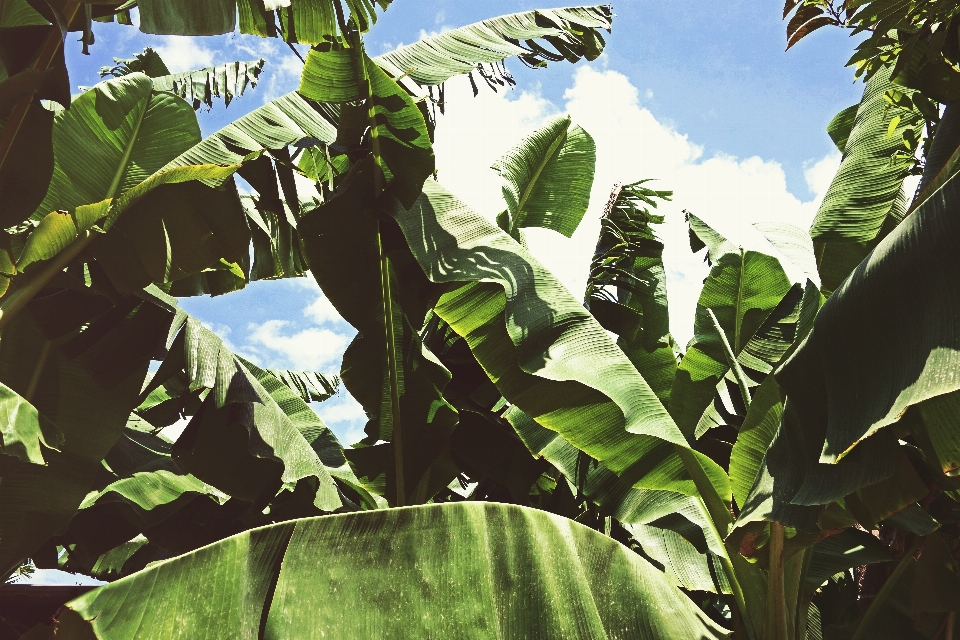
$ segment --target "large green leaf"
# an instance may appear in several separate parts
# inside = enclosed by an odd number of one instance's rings
[[[36,25],[47,25],[50,23],[45,19],[25,0],[0,0],[0,27],[14,27]]]
[[[164,170],[162,165],[200,140],[199,128],[189,106],[174,95],[154,91],[150,77],[135,73],[98,84],[73,102],[71,109],[58,112],[54,125],[54,175],[44,200],[33,216],[41,222],[29,237],[17,264],[21,270],[38,261],[51,259],[68,246],[90,247],[118,291],[128,294],[152,282],[166,282],[189,276],[222,260],[233,262],[241,258],[249,242],[247,230],[235,224],[243,219],[235,189],[215,191],[190,182],[199,179],[226,181],[235,169],[209,165],[187,165]],[[98,222],[112,234],[93,234],[90,230]]]
[[[558,118],[525,138],[491,167],[504,178],[503,195],[508,207],[506,215],[500,222],[502,229],[518,237],[522,227],[539,227],[548,228],[570,237],[579,225],[588,205],[596,158],[595,144],[591,136],[579,126],[572,125],[568,116]]]
[[[247,532],[90,592],[68,604],[57,637],[142,638],[166,638],[172,633],[185,633],[192,638],[233,637],[315,638],[318,634],[340,637],[472,637],[721,638],[726,634],[641,557],[591,529],[545,512],[501,504],[461,503],[301,520]],[[225,596],[214,601],[195,595],[209,592],[213,585]],[[449,586],[471,584],[470,590]]]
[[[535,11],[512,14],[476,23],[426,38],[374,58],[375,62],[396,79],[405,75],[420,86],[439,85],[456,75],[474,71],[483,63],[496,63],[513,56],[518,56],[531,66],[544,66],[546,61],[568,60],[575,63],[581,56],[591,60],[599,56],[605,43],[597,30],[610,29],[613,15],[610,6],[599,5]],[[556,49],[551,51],[535,41],[542,38]],[[494,77],[500,74],[493,68]]]
[[[901,121],[896,109],[891,109],[883,97],[893,86],[889,79],[890,67],[884,67],[876,72],[868,83],[844,148],[843,161],[824,198],[810,231],[816,248],[818,268],[826,291],[834,291],[886,233],[897,224],[904,214],[906,203],[901,187],[910,164],[910,159],[893,159],[893,153],[903,146],[903,132],[910,130],[918,139],[923,125],[922,119],[908,117]]]
[[[55,210],[74,210],[79,206],[117,197],[144,181],[176,156],[200,141],[199,126],[191,108],[180,99],[165,93],[154,93],[151,79],[139,72],[102,83],[74,100],[70,109],[57,113],[54,130],[55,171],[47,195],[33,216],[38,219]]]
[[[668,200],[671,192],[653,190],[643,186],[644,181],[615,186],[601,221],[601,230],[591,264],[584,305],[605,329],[618,334],[618,344],[663,403],[667,407],[677,366],[673,340],[670,335],[665,272],[662,259],[663,245],[650,225],[662,223],[664,217],[654,215],[647,206],[657,208],[656,198]]]
[[[783,407],[779,388],[773,376],[768,376],[756,391],[747,412],[731,452],[729,471],[734,497],[741,508],[746,502],[747,497],[760,471],[763,459],[779,425]]]
[[[952,276],[960,266],[951,241],[960,231],[953,212],[960,202],[960,183],[954,178],[888,235],[824,305],[806,342],[776,375],[791,401],[796,401],[809,450],[815,461],[832,463],[857,450],[853,446],[896,421],[909,406],[960,389],[960,381],[953,373],[960,363],[960,346],[956,324],[959,315]],[[897,300],[895,311],[891,312],[890,300]]]

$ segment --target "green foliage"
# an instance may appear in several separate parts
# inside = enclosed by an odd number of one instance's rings
[[[344,637],[483,636],[493,627],[511,638],[543,633],[552,637],[721,638],[726,634],[650,565],[620,544],[584,526],[543,512],[509,505],[465,503],[302,520],[246,532],[129,577],[71,602],[57,637],[81,637],[92,632],[102,638],[164,638],[178,630],[199,638],[223,636],[252,637],[260,628],[269,637],[313,637],[318,633],[335,633]],[[182,599],[182,593],[208,593],[213,585],[229,594],[214,608],[203,598]],[[421,590],[425,578],[434,585],[471,584],[472,589],[444,588]],[[347,601],[366,604],[348,607],[328,595],[333,588]],[[498,557],[498,549],[511,548],[510,562]],[[622,600],[624,593],[644,594],[641,600]],[[121,604],[126,615],[116,615]]]
[[[298,91],[277,98],[202,140],[194,106],[231,99],[255,84],[264,62],[232,63],[175,75],[151,49],[102,72],[111,76],[53,114],[28,107],[34,97],[66,103],[66,70],[57,58],[3,70],[2,180],[9,185],[20,162],[24,194],[0,202],[0,401],[0,565],[8,575],[26,562],[94,575],[112,583],[73,601],[58,615],[56,637],[193,637],[432,636],[530,636],[681,638],[733,636],[758,640],[821,637],[935,637],[960,607],[957,565],[960,389],[954,382],[955,187],[952,164],[930,160],[942,127],[936,102],[953,97],[953,13],[934,6],[787,1],[789,46],[827,23],[874,29],[854,58],[868,81],[863,100],[834,117],[827,132],[845,156],[810,232],[769,222],[729,237],[687,212],[692,251],[705,251],[710,270],[698,301],[694,338],[682,353],[671,336],[657,204],[673,195],[641,181],[614,187],[605,210],[582,305],[525,248],[521,229],[537,225],[571,237],[587,209],[597,153],[590,135],[563,116],[522,139],[498,162],[507,208],[493,225],[435,182],[431,104],[443,110],[443,81],[474,70],[493,87],[514,83],[501,62],[512,55],[533,66],[599,56],[613,11],[601,6],[523,12],[468,25],[371,58],[362,37],[390,2],[318,0],[288,2],[140,0],[141,28],[147,32],[200,34],[239,31],[311,44]],[[220,339],[177,306],[174,296],[230,293],[255,280],[304,276],[308,271],[356,334],[339,374],[264,369],[230,352]],[[341,380],[367,413],[366,438],[345,450],[308,403],[330,398]],[[28,3],[0,3],[3,27],[55,30]],[[938,172],[908,217],[901,181],[921,169]],[[114,4],[83,11],[79,20],[129,18]],[[54,630],[41,624],[24,637],[49,637]],[[234,173],[256,192],[240,197]]]
[[[502,189],[508,209],[498,217],[499,226],[517,239],[523,238],[519,229],[526,227],[540,227],[554,230],[570,238],[578,226],[588,206],[595,164],[595,144],[591,136],[577,125],[571,126],[570,117],[561,117],[530,135],[491,167],[500,174],[506,183]]]

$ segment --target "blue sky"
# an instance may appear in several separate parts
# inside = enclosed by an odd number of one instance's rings
[[[528,70],[516,61],[507,63],[519,86],[507,93],[482,92],[475,100],[464,82],[448,82],[448,113],[438,125],[437,155],[440,181],[483,214],[492,217],[501,208],[499,179],[487,167],[527,133],[553,116],[567,112],[597,140],[598,164],[591,206],[580,230],[569,240],[548,231],[530,233],[531,250],[579,296],[598,228],[599,210],[612,183],[650,177],[676,192],[674,203],[664,208],[668,221],[664,227],[672,328],[681,344],[691,337],[693,309],[705,271],[700,257],[689,254],[680,209],[687,208],[734,236],[752,222],[773,219],[808,226],[840,158],[823,128],[837,111],[858,101],[863,88],[844,65],[856,43],[839,30],[822,29],[786,53],[781,0],[741,3],[712,0],[623,0],[614,3],[615,22],[605,55],[592,64],[555,64],[545,70]],[[322,296],[312,279],[255,283],[243,291],[216,298],[186,298],[181,304],[219,333],[238,352],[266,366],[338,371],[340,354],[353,333]],[[282,42],[238,35],[186,38],[143,35],[132,27],[95,23],[96,41],[89,56],[81,56],[79,42],[67,47],[72,86],[95,84],[100,67],[153,45],[175,71],[236,60],[268,59],[260,85],[225,109],[221,103],[198,115],[205,134],[297,86],[301,63]],[[367,49],[377,54],[430,33],[511,12],[561,5],[520,0],[396,0],[367,37]],[[355,402],[343,394],[314,408],[347,444],[359,438],[364,419]]]

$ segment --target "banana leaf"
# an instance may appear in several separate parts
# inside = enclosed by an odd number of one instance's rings
[[[613,16],[611,7],[603,5],[531,11],[511,14],[476,23],[426,38],[374,58],[375,62],[394,78],[406,76],[421,87],[439,85],[456,75],[479,70],[490,85],[512,83],[501,76],[510,77],[494,65],[509,57],[517,56],[530,67],[546,66],[547,61],[578,61],[582,56],[592,61],[599,56],[605,44],[597,30],[610,30]],[[553,47],[552,51],[539,43],[540,38]],[[483,71],[482,62],[491,66],[489,72]]]
[[[539,227],[551,229],[568,237],[572,236],[587,209],[596,160],[596,148],[592,137],[578,125],[571,125],[570,117],[561,117],[532,133],[491,166],[506,182],[502,189],[508,208],[498,221],[502,229],[520,239],[522,227]]]
[[[249,531],[99,588],[69,603],[60,618],[58,638],[165,638],[183,632],[194,638],[312,637],[321,634],[343,637],[475,637],[720,638],[727,635],[652,566],[618,543],[577,523],[540,511],[509,505],[481,503],[458,503],[300,520]],[[215,602],[195,595],[208,592],[213,584],[227,596]],[[472,584],[472,590],[439,588],[451,584]],[[366,606],[344,606],[345,602],[364,602]]]
[[[896,86],[890,82],[890,67],[882,67],[868,82],[843,150],[843,159],[818,211],[810,231],[815,247],[818,265],[825,292],[834,291],[886,234],[900,222],[906,210],[906,201],[901,188],[912,160],[892,158],[894,152],[902,147],[904,132],[912,132],[915,140],[919,138],[924,122],[919,116],[902,118],[886,103],[885,94]]]

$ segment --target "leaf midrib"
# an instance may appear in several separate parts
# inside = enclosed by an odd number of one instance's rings
[[[138,137],[146,113],[152,100],[153,92],[151,91],[147,96],[143,103],[143,107],[138,116],[133,131],[111,183],[103,199],[113,198],[115,196],[121,180],[124,175]]]
[[[735,356],[739,354],[740,350],[742,319],[743,289],[743,284],[745,273],[745,253],[742,247],[740,249],[740,270],[735,309],[735,326],[734,345],[733,352]]]
[[[531,194],[542,172],[546,166],[553,158],[558,149],[566,140],[568,130],[564,130],[551,144],[548,148],[541,161],[538,165],[531,179],[528,183],[518,203],[513,229],[520,228],[523,218],[522,216],[526,202]],[[569,118],[566,123],[569,129]]]

